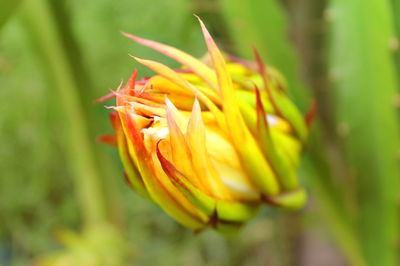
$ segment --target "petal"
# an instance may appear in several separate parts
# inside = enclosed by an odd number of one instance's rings
[[[258,64],[260,74],[263,79],[265,89],[271,102],[277,114],[282,117],[290,123],[294,130],[297,136],[304,142],[306,141],[307,137],[307,129],[306,125],[302,116],[296,107],[288,98],[284,91],[276,88],[269,79],[266,71],[265,66],[257,50],[254,49],[257,64]]]
[[[181,133],[186,131],[187,126],[189,121],[185,116],[180,113],[180,112],[169,99],[167,96],[165,99],[165,106],[167,117],[168,124],[169,123],[175,124],[178,126]]]
[[[137,102],[129,102],[129,103],[131,106],[132,107],[127,110],[126,109],[128,108],[126,106],[125,109],[126,111],[130,112],[133,111],[137,114],[143,116],[152,116],[165,117],[165,109],[161,107],[163,106],[158,107],[154,107],[146,104],[144,104]],[[125,112],[123,108],[121,111],[121,112]]]
[[[273,96],[271,90],[270,84],[269,75],[266,70],[266,67],[257,49],[253,45],[253,53],[255,57],[259,73],[262,78],[264,84],[264,88],[267,94],[268,98],[272,105],[275,110],[275,112],[280,113],[280,110],[276,104]]]
[[[171,216],[182,224],[194,229],[203,228],[207,225],[208,216],[201,210],[196,207],[174,184],[165,173],[159,161],[155,152],[152,155],[152,163],[153,163],[155,172],[153,176],[149,176],[149,178],[143,178],[149,188],[149,192],[157,203]]]
[[[278,148],[280,143],[276,143],[271,136],[271,129],[261,100],[260,93],[259,89],[255,86],[256,93],[257,111],[257,125],[259,134],[259,138],[261,141],[263,151],[266,157],[279,179],[280,184],[283,191],[286,191],[295,189],[299,186],[297,177],[296,172],[296,168],[290,166],[287,159]]]
[[[100,142],[113,146],[117,146],[117,139],[115,134],[105,134],[100,136],[96,139]]]
[[[210,87],[217,91],[217,81],[214,73],[207,65],[190,55],[180,50],[170,46],[153,41],[145,39],[129,34],[122,32],[123,35],[131,39],[140,44],[151,48],[175,60],[185,66],[192,71],[202,78]]]
[[[264,198],[265,201],[270,204],[285,208],[294,210],[303,207],[307,199],[307,195],[304,189],[300,188],[295,190],[284,193],[281,194],[273,197],[268,198],[268,197]]]
[[[132,159],[129,153],[127,141],[123,131],[120,119],[118,115],[114,113],[111,117],[112,123],[114,128],[116,132],[117,141],[119,154],[123,165],[126,172],[127,178],[129,182],[135,191],[142,196],[148,198],[149,196],[146,188],[139,172],[135,163]]]
[[[134,123],[130,117],[126,115],[126,133],[131,136],[128,140],[129,148],[133,147],[134,152],[137,161],[136,165],[146,187],[148,192],[153,200],[165,210],[171,216],[185,226],[196,229],[204,227],[205,216],[198,212],[195,209],[186,199],[182,194],[168,179],[163,172],[154,153],[149,153],[145,148],[143,141],[141,137],[141,133],[136,130]]]
[[[172,82],[183,88],[185,88],[189,91],[193,92],[195,95],[199,94],[203,94],[210,98],[214,103],[220,104],[220,100],[217,94],[213,91],[205,87],[196,88],[189,83],[173,70],[170,68],[160,63],[155,61],[142,59],[135,57],[133,57],[136,61],[144,65],[160,75],[168,79]]]
[[[226,66],[225,60],[205,26],[203,22],[198,18],[202,28],[203,33],[217,76],[219,86],[223,99],[223,109],[226,120],[228,131],[241,160],[243,166],[249,175],[265,194],[272,195],[279,193],[279,185],[275,175],[270,166],[265,160],[262,153],[258,147],[256,142],[249,131],[242,117],[237,100],[237,96],[233,86],[231,78]]]
[[[193,92],[185,88],[180,86],[164,77],[160,75],[157,75],[150,78],[146,84],[146,87],[156,89],[168,94],[176,94],[189,96],[193,97]]]
[[[232,199],[232,195],[229,192],[227,188],[223,183],[220,177],[214,168],[209,158],[209,155],[206,150],[205,127],[201,115],[201,110],[197,98],[194,103],[192,113],[187,127],[186,138],[189,148],[192,152],[192,161],[193,169],[196,174],[208,193],[216,198],[223,199]]]
[[[218,218],[225,221],[240,222],[249,220],[255,215],[258,210],[259,204],[243,204],[245,203],[218,200],[209,196],[192,185],[183,174],[176,169],[168,160],[163,157],[161,153],[157,150],[157,156],[165,173],[169,176],[174,183],[191,202],[205,213],[211,217],[216,213]]]
[[[127,144],[125,137],[122,133],[122,132],[117,134],[118,140],[118,148],[120,157],[123,165],[126,172],[127,179],[128,179],[130,184],[135,191],[140,195],[146,198],[149,198],[149,196],[140,173],[137,168],[137,167],[134,162],[130,156],[128,149]]]
[[[161,75],[168,79],[172,82],[193,92],[200,101],[207,106],[208,109],[215,115],[216,121],[220,124],[221,128],[226,128],[224,116],[217,106],[215,105],[213,101],[208,98],[209,95],[204,95],[203,91],[199,91],[196,87],[193,86],[181,77],[175,71],[164,65],[160,63],[154,61],[135,58],[138,62],[144,65]],[[218,101],[220,101],[217,96],[214,95]]]
[[[274,97],[278,106],[281,111],[282,117],[289,122],[293,129],[297,137],[304,143],[306,143],[308,135],[308,129],[306,124],[302,115],[297,108],[288,98],[283,92],[275,90],[277,91],[273,91]]]
[[[213,64],[215,70],[217,75],[219,88],[223,99],[223,110],[227,121],[227,125],[229,130],[235,139],[239,139],[243,137],[244,133],[242,127],[244,124],[243,119],[241,116],[237,101],[236,94],[235,90],[234,90],[231,78],[226,66],[225,61],[222,55],[208,31],[202,21],[198,18],[200,22],[205,40],[207,44],[208,50],[212,60]]]
[[[185,137],[182,131],[186,127],[187,123],[181,121],[186,118],[182,118],[178,111],[168,99],[166,99],[166,106],[167,120],[169,132],[169,139],[171,152],[172,156],[172,160],[175,167],[187,177],[194,185],[198,187],[203,187],[200,181],[197,177],[192,168],[192,154],[186,142]]]

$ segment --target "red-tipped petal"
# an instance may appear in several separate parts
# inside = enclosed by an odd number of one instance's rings
[[[227,128],[234,142],[237,142],[246,138],[247,136],[245,131],[247,129],[242,116],[239,109],[236,93],[232,83],[232,80],[229,72],[226,66],[225,60],[222,54],[201,19],[196,15],[200,23],[202,29],[203,35],[207,45],[210,56],[212,60],[215,71],[217,75],[219,89],[221,93],[223,100],[223,109],[227,124]]]
[[[240,157],[243,165],[247,172],[254,177],[254,182],[258,184],[263,192],[270,195],[278,194],[279,190],[279,186],[275,177],[269,165],[264,159],[261,151],[246,125],[239,109],[236,92],[233,86],[231,77],[226,66],[225,60],[221,53],[201,19],[198,17],[212,62],[217,75],[219,87],[223,98],[223,109],[229,134]]]
[[[118,116],[117,112],[111,112],[110,114],[109,112],[109,117],[113,127],[116,132],[121,129],[120,128],[121,123]]]
[[[256,95],[256,100],[257,120],[257,125],[258,131],[262,136],[264,132],[266,134],[269,136],[269,125],[264,107],[261,99],[261,95],[258,87],[254,84]]]
[[[124,36],[129,38],[142,45],[146,46],[155,50],[175,60],[188,68],[195,73],[206,82],[209,86],[215,90],[217,90],[217,83],[215,75],[211,69],[208,66],[192,56],[173,47],[160,43],[154,41],[141,38],[127,33],[121,32]]]
[[[102,135],[97,138],[98,141],[100,142],[114,146],[117,146],[117,139],[115,134],[104,134],[106,135]]]
[[[112,92],[95,100],[96,103],[100,103],[112,98],[116,96],[115,93],[116,92]]]
[[[206,137],[205,126],[201,116],[201,112],[200,105],[196,99],[193,105],[193,107],[189,122],[187,127],[186,138],[187,145],[189,146],[191,151],[193,151],[192,156],[192,162],[193,170],[202,186],[207,193],[208,194],[220,199],[231,199],[232,197],[213,166],[206,149]]]
[[[205,104],[210,111],[215,115],[216,121],[220,124],[221,128],[225,129],[226,127],[224,116],[215,103],[220,103],[220,99],[215,93],[214,91],[206,91],[199,88],[195,87],[188,82],[184,79],[172,69],[158,62],[150,60],[146,60],[135,57],[133,57],[135,60],[149,68],[167,79],[183,88],[186,88],[189,92],[193,92],[201,102]]]
[[[192,155],[186,143],[184,135],[182,131],[188,123],[183,121],[183,118],[173,104],[166,98],[166,114],[169,133],[169,137],[173,162],[175,166],[191,180],[196,186],[200,186],[198,181],[195,177],[197,176],[193,172],[191,161],[192,161]]]
[[[232,62],[237,63],[245,67],[246,68],[250,69],[254,71],[257,71],[257,65],[252,61],[247,60],[234,56],[230,54],[226,54],[228,61]]]
[[[183,182],[181,182],[181,178],[183,178],[187,179],[187,177],[177,169],[176,168],[172,163],[163,156],[159,148],[159,143],[163,140],[159,140],[157,143],[156,148],[156,152],[158,160],[159,160],[163,170],[173,181],[179,183],[180,185],[185,186]]]
[[[252,49],[253,49],[253,53],[255,58],[258,69],[258,71],[263,80],[264,86],[264,88],[273,107],[277,113],[278,114],[280,114],[280,111],[271,91],[271,89],[269,86],[270,81],[269,80],[269,76],[266,70],[266,67],[257,48],[253,46]]]
[[[162,155],[157,146],[157,156],[164,171],[171,179],[173,182],[187,198],[190,201],[203,212],[210,216],[209,223],[214,224],[222,222],[223,223],[229,223],[248,220],[254,216],[258,208],[258,204],[250,204],[226,200],[218,200],[217,198],[211,197],[202,191],[193,186],[189,181],[188,183],[186,176],[176,169],[172,163],[170,162]]]
[[[133,96],[134,94],[135,85],[137,76],[137,71],[136,67],[133,71],[133,72],[128,81],[126,87],[127,90],[128,88],[129,94]]]

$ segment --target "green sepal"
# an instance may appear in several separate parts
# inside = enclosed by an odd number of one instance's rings
[[[307,194],[304,189],[300,188],[289,192],[282,193],[276,196],[272,197],[265,197],[264,200],[269,204],[288,209],[293,210],[299,209],[299,208],[303,207],[307,199]]]
[[[211,217],[216,211],[218,218],[226,221],[243,222],[248,220],[254,217],[257,212],[259,208],[259,204],[251,204],[236,202],[231,202],[215,199],[209,196],[194,186],[184,178],[181,178],[180,181],[173,179],[175,184],[181,191],[192,203],[194,205]]]
[[[282,191],[286,191],[295,189],[299,186],[296,171],[296,169],[290,165],[290,164],[286,155],[285,157],[281,150],[277,149],[276,145],[280,145],[280,143],[276,143],[274,138],[272,136],[272,130],[269,126],[265,110],[263,106],[260,90],[255,86],[256,94],[257,125],[257,130],[258,136],[260,140],[262,150],[268,161],[271,165],[278,178]]]
[[[216,214],[219,219],[231,222],[243,222],[249,220],[256,214],[260,204],[249,203],[231,202],[213,198],[191,184],[184,175],[180,172],[165,158],[162,155],[157,149],[157,155],[164,171],[171,179],[171,180],[180,191],[186,196],[189,201],[203,212],[210,217],[212,217]]]
[[[294,104],[290,100],[285,93],[275,88],[271,88],[272,95],[282,117],[290,123],[293,128],[295,133],[302,143],[306,143],[308,135],[308,129],[303,116]]]

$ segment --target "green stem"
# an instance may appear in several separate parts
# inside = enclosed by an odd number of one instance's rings
[[[390,1],[386,0],[353,1],[331,0],[327,14],[330,22],[331,36],[330,61],[329,65],[338,108],[337,121],[345,129],[342,134],[345,145],[347,163],[351,168],[351,175],[356,179],[358,210],[356,217],[357,229],[361,242],[365,259],[369,265],[399,265],[398,252],[396,245],[396,240],[399,233],[398,223],[400,219],[398,215],[398,193],[400,170],[399,166],[398,153],[400,145],[400,130],[397,116],[393,101],[397,92],[398,84],[392,51],[389,46],[389,42],[394,35],[394,27],[391,9]]]
[[[334,238],[352,265],[360,265],[365,264],[361,252],[361,245],[354,226],[350,221],[354,221],[355,205],[355,187],[349,174],[345,159],[343,145],[337,133],[336,126],[336,112],[332,92],[329,88],[328,83],[327,66],[325,60],[327,52],[326,29],[327,25],[323,15],[328,2],[324,0],[288,0],[287,5],[291,20],[291,33],[302,62],[302,72],[311,88],[318,103],[318,114],[316,124],[313,130],[315,139],[310,152],[313,158],[313,166],[317,172],[315,176],[307,177],[318,200],[320,208],[325,218]],[[320,151],[322,146],[324,152]]]
[[[78,85],[73,73],[71,65],[66,52],[63,48],[60,35],[54,15],[51,10],[49,1],[43,0],[31,0],[26,2],[26,9],[24,15],[27,30],[30,34],[33,42],[39,47],[42,57],[40,58],[59,94],[60,108],[64,110],[65,121],[66,139],[65,146],[68,162],[71,166],[76,188],[77,189],[85,225],[88,227],[106,221],[107,217],[106,204],[103,194],[100,176],[98,169],[95,162],[95,156],[91,147],[90,140],[90,136],[84,111],[79,100]]]

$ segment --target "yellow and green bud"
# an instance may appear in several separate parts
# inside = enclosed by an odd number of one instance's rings
[[[279,73],[271,67],[265,66],[255,50],[256,62],[249,62],[224,55],[218,48],[201,20],[200,22],[208,50],[207,60],[199,60],[173,47],[124,33],[129,38],[168,56],[183,65],[182,69],[174,70],[158,62],[136,58],[135,60],[154,71],[156,75],[136,81],[136,70],[125,87],[115,91],[116,105],[111,115],[116,137],[104,139],[117,144],[126,173],[126,177],[133,189],[156,203],[181,224],[197,230],[211,226],[222,232],[229,233],[254,216],[261,205],[266,204],[291,209],[302,208],[306,199],[306,193],[299,183],[296,172],[300,154],[305,144],[309,132],[308,123],[285,93],[285,82]]]

